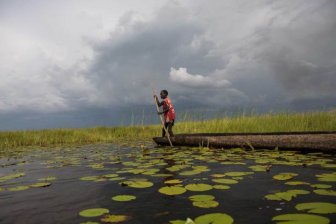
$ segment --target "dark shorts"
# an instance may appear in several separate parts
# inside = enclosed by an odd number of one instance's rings
[[[173,125],[174,127],[174,120],[173,120],[169,122],[165,122],[165,126],[167,129],[170,123],[172,127]]]

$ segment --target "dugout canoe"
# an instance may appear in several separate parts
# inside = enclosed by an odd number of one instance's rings
[[[334,153],[336,152],[336,131],[329,131],[325,132],[282,132],[260,133],[212,133],[190,134],[178,134],[171,138],[172,144],[175,146],[190,146],[194,147],[201,146],[213,148],[232,148],[239,147],[253,149],[272,149],[276,148],[286,150],[314,151],[318,151]],[[153,140],[159,145],[169,145],[168,137],[154,137]]]

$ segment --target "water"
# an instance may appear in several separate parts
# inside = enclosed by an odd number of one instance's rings
[[[78,223],[93,222],[104,223],[100,220],[106,215],[95,217],[82,217],[78,214],[83,210],[94,208],[108,208],[110,215],[125,215],[130,218],[126,223],[169,223],[173,220],[185,220],[189,218],[194,219],[199,216],[210,213],[224,213],[229,215],[234,219],[234,223],[273,223],[272,218],[277,215],[295,213],[310,214],[305,211],[298,211],[295,207],[298,203],[311,202],[323,202],[336,203],[336,196],[321,195],[314,192],[315,188],[311,184],[328,184],[334,192],[336,180],[322,181],[315,175],[336,172],[334,155],[318,154],[302,154],[288,151],[284,152],[261,150],[253,152],[238,149],[228,150],[220,150],[201,148],[158,148],[148,142],[144,147],[134,147],[111,145],[91,145],[75,148],[64,148],[48,150],[38,150],[18,155],[14,158],[3,157],[1,161],[0,178],[10,174],[22,173],[25,175],[0,182],[0,223]],[[238,184],[224,184],[231,187],[227,190],[215,189],[199,192],[187,190],[184,194],[172,196],[162,194],[158,190],[165,186],[174,186],[165,183],[166,180],[177,179],[182,180],[181,187],[185,187],[189,184],[201,183],[213,186],[220,185],[212,180],[221,178],[238,180]],[[283,200],[279,201],[266,200],[265,195],[287,191],[292,189],[306,190],[310,194],[298,195],[290,201]],[[189,197],[202,194],[212,195],[219,204],[217,207],[209,208],[195,207]],[[140,179],[150,182],[154,185],[146,188],[134,188],[127,185],[125,181]],[[28,186],[39,182],[48,182],[52,185],[45,187],[32,187],[19,191],[10,191],[15,186]],[[110,198],[117,195],[136,195],[136,200],[124,202],[115,201]],[[290,172],[298,175],[289,180],[275,180],[273,176],[283,172]],[[217,177],[213,174],[223,174],[234,171],[251,172],[243,176],[231,176]],[[260,165],[268,167],[268,171],[253,171],[249,166]],[[330,223],[336,222],[336,214],[316,214],[330,219]],[[310,184],[292,186],[285,183],[291,181],[303,181]],[[88,176],[98,176],[95,181],[87,181],[79,179]],[[183,165],[183,169],[174,171],[166,169],[178,165]],[[196,170],[200,172],[193,175],[182,175],[189,174],[182,171]],[[55,177],[47,181],[39,181],[38,178]],[[108,174],[114,174],[118,179],[103,176]]]

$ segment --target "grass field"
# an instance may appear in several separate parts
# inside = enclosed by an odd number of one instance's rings
[[[330,111],[328,112],[289,113],[271,113],[260,115],[240,115],[232,117],[225,117],[207,120],[195,121],[177,121],[173,129],[175,134],[182,133],[205,133],[209,132],[213,133],[228,132],[274,132],[297,131],[336,131],[336,111]],[[31,146],[50,147],[66,145],[73,145],[97,143],[123,143],[141,141],[151,141],[152,137],[161,135],[161,124],[156,125],[146,125],[119,127],[98,127],[74,129],[50,129],[42,130],[14,131],[0,132],[0,148],[2,152],[10,150],[14,148]]]

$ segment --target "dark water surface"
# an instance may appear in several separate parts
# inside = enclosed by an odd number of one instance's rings
[[[304,155],[299,153],[289,151],[281,152],[272,150],[246,151],[239,149],[225,150],[201,148],[158,148],[150,143],[144,145],[131,147],[112,145],[91,145],[74,148],[64,148],[48,150],[36,150],[32,152],[18,155],[14,158],[4,157],[0,159],[0,224],[24,223],[28,224],[39,223],[82,223],[89,222],[105,223],[101,220],[105,215],[94,217],[82,217],[78,214],[83,210],[94,208],[104,208],[109,209],[109,215],[127,215],[130,219],[121,223],[169,223],[174,220],[194,219],[201,215],[212,213],[224,213],[229,215],[234,219],[234,223],[241,224],[253,223],[260,224],[273,223],[272,218],[277,215],[294,213],[307,214],[313,214],[306,211],[298,211],[295,207],[298,203],[311,202],[323,202],[336,203],[336,195],[322,195],[315,192],[319,188],[311,185],[316,184],[329,185],[328,191],[335,192],[336,179],[319,179],[319,174],[332,174],[336,171],[335,156],[318,153]],[[184,193],[173,196],[163,194],[158,191],[161,187],[174,185],[163,183],[168,180],[177,179],[182,180],[181,187],[185,187],[189,184],[207,184],[212,186],[220,184],[213,181],[221,178],[237,180],[237,184],[222,184],[230,187],[230,189],[212,189],[205,191],[192,191],[188,190]],[[207,208],[195,207],[189,197],[193,195],[212,195],[219,204],[217,207]],[[306,190],[309,194],[300,194],[290,200],[266,200],[265,195],[288,191],[292,189]],[[151,187],[141,188],[135,188],[124,182],[129,180],[138,181],[145,181],[153,183]],[[132,201],[121,202],[110,199],[117,195],[133,195],[137,198]],[[275,180],[273,176],[284,172],[288,172],[296,174],[290,179],[286,180]],[[336,223],[336,214],[316,214],[330,219],[330,223]],[[51,186],[41,187],[31,187],[31,185],[40,182],[50,182]],[[29,188],[13,192],[17,186],[28,186]],[[92,180],[81,180],[80,177],[98,176]],[[287,185],[294,181],[308,182],[305,184]],[[251,166],[259,165],[263,169],[257,172]],[[22,174],[10,179],[5,177],[13,174]],[[227,172],[251,172],[240,175]],[[37,180],[45,177],[55,177],[48,180]],[[184,172],[197,170],[193,173]]]

